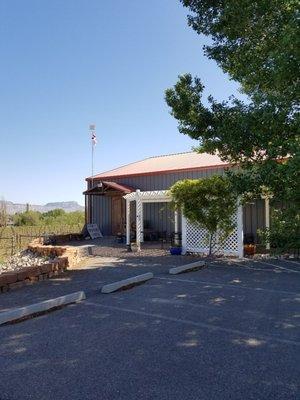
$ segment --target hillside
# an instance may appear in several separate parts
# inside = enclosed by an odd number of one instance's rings
[[[67,201],[65,202],[51,202],[44,205],[29,205],[29,209],[34,211],[45,212],[52,211],[50,210],[57,209],[62,209],[67,212],[80,211],[84,211],[84,207],[80,205],[75,201]],[[13,214],[26,211],[27,204],[14,203],[9,201],[3,201],[6,205],[7,213],[9,214]]]

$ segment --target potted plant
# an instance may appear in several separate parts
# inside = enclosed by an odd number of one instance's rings
[[[178,244],[173,244],[170,248],[170,254],[173,255],[181,255],[182,251],[182,246]]]
[[[244,255],[247,256],[253,256],[256,252],[256,247],[254,239],[254,236],[251,234],[245,234],[244,239]]]
[[[250,256],[254,255],[256,252],[256,245],[254,244],[245,244],[244,247],[244,254]]]

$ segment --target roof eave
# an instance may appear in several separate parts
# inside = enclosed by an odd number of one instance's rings
[[[167,173],[173,173],[182,172],[193,171],[191,172],[197,171],[213,169],[222,168],[227,168],[232,166],[233,165],[229,163],[225,163],[223,164],[219,164],[208,166],[199,167],[187,168],[177,169],[165,170],[148,172],[140,173],[122,174],[118,175],[102,175],[98,176],[96,175],[92,177],[88,177],[84,180],[89,181],[94,180],[113,179],[127,177],[149,176],[150,175],[161,175]]]

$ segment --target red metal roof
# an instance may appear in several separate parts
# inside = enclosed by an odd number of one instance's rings
[[[183,153],[152,157],[136,162],[125,165],[96,175],[92,179],[105,179],[117,177],[159,174],[171,172],[206,169],[228,166],[229,164],[222,161],[218,156],[205,153],[200,154],[195,152],[187,152]],[[91,180],[91,177],[86,178]]]

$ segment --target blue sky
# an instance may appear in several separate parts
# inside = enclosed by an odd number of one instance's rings
[[[0,197],[16,202],[28,202],[32,204],[43,204],[47,202],[73,200],[83,203],[84,178],[91,174],[91,157],[88,127],[90,123],[96,123],[98,142],[95,153],[95,171],[99,172],[150,156],[190,150],[197,143],[178,133],[176,121],[171,117],[164,100],[164,90],[176,82],[178,74],[190,72],[201,77],[206,87],[206,91],[218,99],[225,99],[232,94],[236,94],[238,86],[224,75],[214,62],[203,56],[202,46],[208,39],[199,36],[188,27],[186,19],[187,12],[178,0],[117,0],[113,1],[93,0],[1,0],[0,5],[0,114]]]

